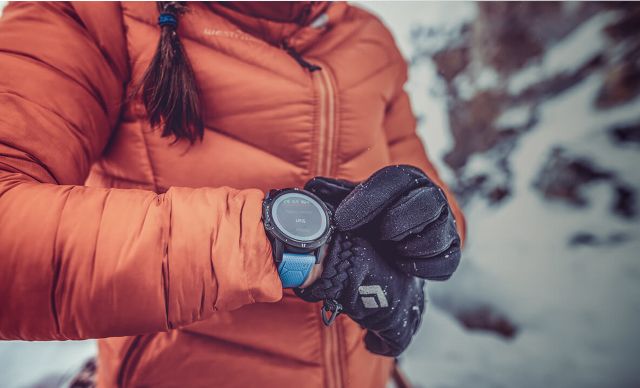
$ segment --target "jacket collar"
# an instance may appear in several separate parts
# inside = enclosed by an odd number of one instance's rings
[[[299,2],[215,2],[208,3],[212,10],[237,26],[244,31],[275,46],[287,46],[302,50],[315,40],[332,25],[341,19],[347,7],[345,3],[322,2],[316,1],[303,1]]]

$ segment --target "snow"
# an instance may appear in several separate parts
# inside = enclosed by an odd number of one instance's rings
[[[606,130],[617,125],[640,121],[640,99],[613,110],[597,111],[592,104],[602,80],[602,74],[594,74],[575,87],[537,107],[538,123],[519,139],[510,161],[515,180],[513,195],[499,207],[480,200],[471,201],[467,209],[469,237],[461,267],[448,283],[432,283],[428,286],[431,303],[419,334],[402,360],[403,367],[415,383],[431,387],[603,387],[640,387],[640,376],[636,373],[637,357],[640,353],[640,339],[636,332],[640,324],[640,229],[637,220],[626,220],[611,215],[612,189],[607,183],[593,183],[584,189],[590,207],[576,208],[545,200],[531,185],[553,147],[562,147],[572,155],[584,157],[602,168],[612,171],[633,187],[640,190],[640,154],[635,146],[621,147],[612,143]],[[572,72],[598,54],[607,43],[601,30],[616,14],[606,13],[595,16],[549,50],[539,63],[533,63],[512,79],[511,90],[515,93],[538,81],[561,73]],[[486,305],[505,315],[520,328],[514,339],[508,340],[491,333],[465,330],[451,315],[451,311]],[[406,20],[419,20],[422,15],[408,8],[396,7],[394,18],[387,18],[384,5],[380,12],[396,35],[401,47],[407,46]],[[581,231],[592,233],[604,240],[615,235],[624,235],[628,239],[624,243],[577,247],[569,245],[570,237]],[[488,173],[491,180],[502,175],[496,171],[495,154],[473,155],[464,174]],[[532,113],[523,106],[504,112],[498,121],[498,127],[518,126],[528,122]],[[425,135],[431,154],[442,155],[450,145],[449,141],[430,142],[431,138]],[[440,82],[429,78],[435,73],[412,71],[412,82],[427,85]],[[430,100],[414,98],[414,107],[418,114],[434,107],[423,105]],[[448,7],[440,3],[431,3],[423,7],[440,8],[429,13],[441,15]],[[428,95],[428,87],[414,92]],[[440,133],[428,127],[424,133]],[[446,124],[446,120],[423,125]],[[376,10],[379,3],[366,5]],[[429,24],[432,15],[423,19]]]
[[[536,60],[510,78],[509,85],[510,94],[516,95],[542,79],[548,79],[555,75],[566,73],[573,73],[590,60],[596,57],[606,46],[608,42],[606,37],[602,31],[604,27],[619,16],[618,12],[610,11],[611,12],[597,14],[580,26],[564,39],[548,50],[541,60]]]
[[[572,155],[585,157],[600,167],[614,172],[627,183],[640,191],[640,154],[637,147],[615,145],[606,133],[609,127],[640,121],[640,100],[606,111],[596,111],[592,105],[603,75],[596,73],[572,88],[537,107],[538,123],[519,138],[510,160],[514,175],[513,194],[501,206],[490,205],[480,199],[470,201],[467,210],[469,237],[460,269],[449,282],[428,284],[429,304],[422,328],[402,360],[402,367],[417,385],[439,388],[454,387],[640,387],[640,376],[636,372],[640,346],[637,330],[640,325],[640,228],[637,221],[612,216],[609,209],[613,193],[608,183],[595,183],[583,188],[590,206],[577,208],[546,200],[531,186],[552,147],[562,147]],[[0,342],[0,387],[29,386],[49,375],[70,376],[95,349],[95,342]],[[408,89],[415,111],[421,119],[418,130],[432,158],[447,180],[452,174],[440,159],[452,146],[443,87],[430,60],[423,59],[411,65]],[[475,4],[469,3],[366,2],[361,5],[380,15],[393,32],[404,55],[410,59],[416,51],[411,42],[411,28],[418,24],[453,30],[475,15]],[[607,43],[600,30],[612,13],[596,16],[558,43],[537,63],[530,64],[512,80],[511,91],[516,93],[542,78],[574,70],[597,54]],[[508,340],[491,333],[465,330],[451,315],[452,311],[474,306],[489,306],[515,323],[520,328],[514,339]],[[472,156],[465,175],[485,173],[492,179],[503,176],[496,170],[496,155],[489,153]],[[626,242],[593,246],[570,246],[568,241],[576,232],[590,232],[605,240],[610,236],[622,234],[627,237]],[[497,123],[504,128],[528,122],[531,112],[520,106],[504,113]],[[488,74],[478,78],[480,87],[490,87],[496,78]]]
[[[462,1],[456,2],[424,2],[402,1],[361,1],[353,3],[377,15],[390,29],[394,35],[401,52],[408,58],[415,49],[410,40],[412,29],[417,26],[426,26],[448,31],[460,29],[461,21],[472,20],[477,11],[474,3]],[[437,42],[430,41],[423,44],[434,45],[448,42]]]
[[[499,83],[499,75],[491,68],[486,67],[481,70],[477,76],[476,81],[477,87],[479,91],[485,90],[489,90],[495,88]]]
[[[535,127],[525,140],[526,144],[513,158],[514,168],[520,175],[516,189],[524,193],[528,193],[529,185],[537,171],[531,168],[533,160],[544,158],[553,146],[563,146],[574,154],[580,154],[593,161],[599,166],[618,172],[636,184],[640,183],[640,172],[637,166],[639,152],[635,149],[618,147],[609,140],[606,130],[614,126],[630,122],[640,122],[640,99],[615,109],[595,112],[592,105],[602,81],[602,76],[597,74],[588,78],[570,92],[546,103],[540,111],[541,124]]]
[[[523,137],[511,160],[516,179],[514,196],[500,209],[475,200],[467,211],[470,240],[459,272],[449,283],[429,285],[430,298],[439,305],[469,306],[488,305],[504,313],[520,327],[520,333],[510,342],[490,334],[465,331],[443,311],[432,305],[417,339],[404,359],[404,365],[413,380],[431,387],[533,387],[548,386],[571,387],[632,387],[640,385],[640,377],[636,372],[637,357],[640,347],[637,329],[640,325],[640,259],[640,230],[637,223],[610,216],[612,190],[604,184],[594,184],[586,190],[592,207],[577,209],[547,202],[530,186],[552,146],[563,146],[578,155],[592,157],[600,164],[621,172],[639,189],[638,171],[631,175],[628,170],[640,162],[638,151],[621,152],[596,135],[609,125],[632,118],[640,119],[640,102],[605,113],[593,112],[591,103],[601,79],[597,74],[569,92],[543,104],[539,124]],[[626,243],[607,246],[578,248],[567,245],[569,238],[578,231],[587,231],[604,237],[622,233],[630,238]],[[475,160],[473,169],[484,171],[491,168]]]
[[[422,2],[400,1],[366,1],[355,3],[377,15],[390,29],[394,35],[399,49],[408,60],[414,57],[417,52],[434,51],[448,43],[448,37],[436,36],[422,41],[420,47],[415,47],[411,41],[412,29],[418,26],[426,26],[449,32],[458,30],[464,21],[473,20],[478,10],[473,2]],[[418,62],[413,64],[409,70],[409,81],[405,88],[410,97],[413,109],[419,119],[417,131],[426,148],[431,160],[445,180],[452,179],[451,171],[443,161],[443,157],[453,146],[453,139],[450,132],[444,83],[438,78],[435,64],[429,58],[421,57]],[[492,75],[483,75],[483,82],[488,83]]]
[[[94,341],[40,342],[6,341],[0,343],[0,387],[23,387],[32,386],[41,381],[59,382],[60,387],[63,382],[67,381],[78,372],[80,368],[97,350]]]
[[[471,69],[456,76],[454,83],[456,89],[459,95],[462,100],[469,100],[479,92],[495,89],[501,82],[500,76],[492,69],[488,67],[480,67],[478,62],[474,61],[468,65]]]
[[[533,107],[526,105],[520,105],[522,106],[517,106],[504,111],[496,121],[495,124],[496,129],[503,129],[524,128],[532,119],[532,111]]]

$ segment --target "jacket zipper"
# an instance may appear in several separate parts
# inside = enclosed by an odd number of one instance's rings
[[[321,326],[321,330],[323,330],[324,348],[324,356],[326,384],[326,388],[339,388],[344,387],[343,378],[343,368],[341,356],[341,344],[342,338],[340,328],[340,324],[336,323],[328,327],[323,325]]]
[[[314,59],[308,60],[301,55],[296,49],[290,46],[289,42],[285,39],[280,43],[280,47],[288,54],[304,69],[309,72],[315,89],[318,93],[319,109],[319,122],[316,140],[317,144],[315,166],[311,162],[310,171],[315,171],[316,175],[327,176],[331,175],[336,125],[336,94],[332,78],[329,67],[319,61]]]
[[[319,112],[318,129],[316,135],[316,153],[315,165],[312,160],[310,171],[320,176],[331,176],[333,167],[332,161],[335,147],[335,133],[337,129],[336,106],[336,92],[329,66],[314,59],[308,61],[284,41],[281,46],[284,50],[298,62],[302,67],[308,71],[312,79],[313,84],[318,96]],[[323,355],[325,367],[326,388],[342,388],[344,385],[342,347],[342,337],[339,322],[330,325],[321,324],[322,336],[324,344],[323,349]]]
[[[336,94],[329,67],[315,60],[312,62],[320,64],[321,70],[312,72],[312,75],[315,87],[318,92],[319,110],[320,110],[318,131],[317,135],[316,164],[314,169],[317,175],[324,176],[332,175],[335,134],[336,130]]]
[[[315,59],[311,59],[312,63],[319,65],[320,70],[310,72],[314,85],[318,94],[319,114],[318,127],[316,141],[317,147],[315,151],[316,159],[312,169],[318,176],[331,176],[332,172],[337,125],[336,110],[336,92],[329,66]],[[327,388],[340,388],[344,386],[342,351],[342,342],[340,326],[340,322],[334,322],[328,326],[322,323],[321,327],[324,332],[324,361],[326,368],[326,374]]]

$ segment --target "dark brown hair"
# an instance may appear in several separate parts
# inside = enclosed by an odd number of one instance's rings
[[[175,136],[176,141],[182,139],[187,139],[192,143],[198,139],[202,139],[204,132],[200,100],[194,73],[191,65],[177,34],[177,23],[179,16],[185,13],[187,9],[186,2],[156,2],[161,17],[159,21],[161,32],[156,52],[137,89],[136,94],[140,95],[146,109],[150,124],[155,128],[162,125],[162,137]]]

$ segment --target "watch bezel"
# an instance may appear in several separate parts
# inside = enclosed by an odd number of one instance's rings
[[[288,188],[277,190],[271,190],[263,202],[262,217],[264,227],[270,238],[276,239],[284,244],[288,247],[294,248],[297,252],[302,253],[314,251],[322,246],[327,242],[331,235],[333,230],[332,216],[332,212],[318,196],[306,190],[297,188]],[[288,193],[295,193],[304,195],[309,197],[317,203],[324,212],[326,217],[326,226],[324,232],[317,238],[310,241],[306,240],[304,241],[293,238],[284,233],[276,224],[273,219],[272,212],[274,203],[277,198]]]

